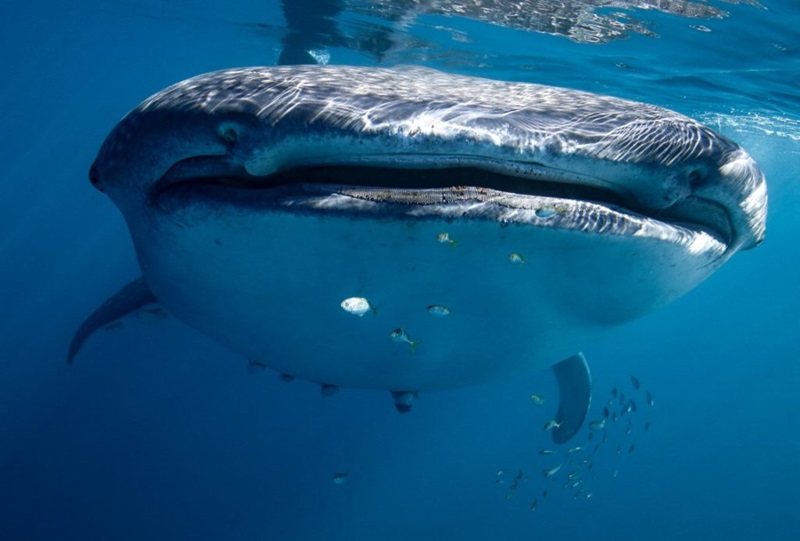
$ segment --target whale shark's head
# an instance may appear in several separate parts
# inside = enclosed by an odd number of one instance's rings
[[[158,205],[178,192],[210,186],[263,190],[319,185],[321,193],[342,185],[378,188],[388,201],[398,197],[408,204],[413,189],[423,204],[457,194],[462,186],[474,186],[513,195],[548,195],[558,199],[595,201],[663,221],[703,229],[730,249],[751,248],[763,240],[766,215],[766,186],[762,172],[749,155],[730,140],[685,117],[657,107],[575,91],[446,75],[421,68],[389,69],[317,66],[239,69],[211,73],[181,82],[151,97],[129,114],[109,136],[90,172],[93,183],[123,206]]]
[[[765,236],[766,180],[753,159],[735,143],[688,118],[657,107],[570,90],[449,75],[421,68],[387,69],[315,66],[235,69],[198,76],[165,89],[136,107],[109,135],[89,173],[93,184],[110,196],[126,216],[146,281],[157,298],[177,317],[278,370],[323,383],[389,389],[441,388],[483,381],[525,366],[548,366],[581,348],[590,336],[671,301],[698,284],[738,250],[757,246]],[[358,318],[343,309],[343,300],[362,299],[379,309]]]

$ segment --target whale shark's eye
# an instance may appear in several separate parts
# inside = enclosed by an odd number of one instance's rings
[[[217,132],[219,136],[225,143],[232,144],[236,143],[238,139],[238,133],[235,125],[228,123],[220,125]]]
[[[688,182],[690,187],[693,192],[707,183],[708,178],[704,171],[698,168],[690,170],[687,176],[688,176]]]

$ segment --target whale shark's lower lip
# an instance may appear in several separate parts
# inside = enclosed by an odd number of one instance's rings
[[[478,218],[508,223],[526,223],[541,226],[634,236],[645,225],[663,230],[661,237],[685,237],[687,231],[711,237],[724,253],[732,237],[732,226],[726,210],[715,202],[699,198],[690,198],[666,209],[645,209],[628,194],[597,186],[564,182],[562,172],[535,167],[535,178],[510,175],[474,167],[403,168],[374,166],[316,165],[290,168],[265,177],[254,176],[220,157],[199,157],[179,162],[153,186],[149,198],[151,204],[166,212],[205,202],[216,205],[223,203],[254,209],[277,208],[306,213],[343,212],[383,219],[399,218],[438,219]]]

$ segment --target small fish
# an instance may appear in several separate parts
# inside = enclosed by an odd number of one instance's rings
[[[366,313],[371,311],[375,314],[376,308],[372,307],[367,299],[362,297],[351,297],[343,300],[340,305],[344,311],[359,317],[363,317]]]
[[[632,374],[631,379],[631,381],[635,389],[640,389],[640,383],[638,379],[634,376]]]
[[[342,471],[333,475],[332,479],[333,483],[337,485],[341,485],[347,482],[349,476],[348,472],[344,471]]]
[[[599,420],[594,420],[589,423],[589,427],[593,430],[601,430],[605,428],[606,419],[601,419]]]
[[[514,253],[509,254],[508,259],[512,264],[516,264],[520,265],[525,263],[526,259],[520,254],[516,252],[512,252]]]
[[[618,395],[618,390],[616,387],[612,389],[611,393],[613,397],[617,397]]]
[[[644,430],[647,432],[649,431],[650,427],[651,426],[649,421],[647,422],[646,422],[644,426]]]
[[[403,328],[395,328],[390,334],[391,338],[396,342],[401,343],[407,343],[410,347],[412,352],[414,354],[416,346],[422,342],[420,341],[416,341],[411,339],[407,333]]]
[[[538,406],[542,405],[545,403],[545,399],[539,395],[533,393],[530,397],[531,402]]]
[[[503,469],[499,469],[496,475],[499,477],[504,475],[505,474],[505,470]]]
[[[339,387],[337,385],[329,384],[321,384],[320,388],[321,396],[325,398],[335,395],[339,391]]]
[[[603,414],[605,419],[608,419],[610,415],[610,411],[608,407],[606,406],[604,406],[603,410]]]
[[[635,448],[635,444],[633,444],[629,447],[628,452],[630,454],[632,454],[634,452]]]
[[[594,437],[594,432],[589,432],[588,435],[588,440],[592,440]]]
[[[104,327],[107,331],[117,330],[123,327],[123,324],[121,320],[111,322]]]
[[[637,407],[635,402],[632,400],[631,399],[628,406],[630,411],[634,413],[637,411]]]
[[[622,447],[621,445],[617,445],[616,450],[616,454],[619,455],[620,455],[622,451]]]
[[[556,454],[559,452],[556,450],[543,449],[539,451],[538,450],[538,454],[543,456]]]
[[[543,476],[546,478],[550,477],[554,475],[561,469],[562,465],[560,464],[556,466],[555,467],[543,470]]]
[[[447,307],[440,305],[430,305],[426,307],[426,311],[433,315],[441,317],[449,315],[451,312]]]
[[[530,509],[532,512],[536,510],[537,508],[538,503],[538,499],[536,498],[535,497],[533,501],[532,501]]]
[[[545,488],[542,493],[542,497],[545,498],[548,496],[548,492]]]
[[[567,452],[568,455],[571,455],[575,453],[583,450],[585,448],[578,446],[577,446],[573,448],[570,448]]]
[[[515,479],[517,480],[517,481],[522,479],[524,475],[523,471],[524,470],[520,469]]]
[[[281,373],[279,376],[280,380],[286,383],[292,382],[295,378],[291,374]]]
[[[546,422],[544,426],[544,430],[547,431],[551,430],[555,428],[560,428],[561,425],[555,420],[551,420]]]
[[[632,425],[628,425],[626,429],[625,434],[627,436],[631,435],[632,431]]]
[[[616,412],[614,412],[611,417],[612,421],[613,422],[617,422],[618,418],[618,416]]]
[[[647,398],[647,401],[648,405],[652,407],[654,404],[654,400],[652,395],[649,390],[646,394]]]
[[[449,243],[453,249],[459,241],[450,238],[449,233],[443,232],[438,234],[437,239],[436,239],[438,243]]]
[[[262,372],[266,369],[266,365],[260,361],[248,360],[247,372],[250,374],[254,374]]]
[[[613,473],[613,478],[617,478],[619,474],[619,470],[617,469],[615,469]]]

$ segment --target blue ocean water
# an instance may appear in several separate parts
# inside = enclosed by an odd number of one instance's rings
[[[139,272],[125,223],[115,207],[87,182],[86,172],[107,133],[124,113],[155,91],[193,74],[230,66],[275,64],[291,33],[279,2],[158,0],[66,3],[35,0],[6,8],[0,27],[2,130],[0,134],[0,297],[5,314],[0,336],[0,539],[439,539],[797,539],[800,526],[796,505],[800,474],[800,382],[797,266],[800,259],[797,174],[800,170],[800,11],[792,1],[582,2],[601,6],[557,17],[545,7],[579,2],[538,2],[542,20],[558,23],[534,28],[500,17],[453,15],[462,2],[348,2],[335,16],[336,35],[317,40],[315,53],[335,64],[424,64],[452,72],[578,88],[653,103],[698,118],[742,144],[757,160],[769,178],[770,206],[767,241],[755,250],[739,254],[705,283],[674,304],[622,328],[586,350],[594,376],[594,408],[602,407],[615,388],[639,407],[624,416],[618,399],[612,405],[621,417],[590,464],[569,466],[546,480],[541,471],[560,463],[536,452],[550,446],[542,428],[556,404],[531,405],[530,394],[555,395],[551,374],[531,374],[505,383],[424,395],[411,415],[397,415],[383,392],[349,391],[322,401],[317,386],[297,381],[287,386],[271,373],[248,374],[244,359],[174,320],[138,320],[94,338],[75,367],[64,362],[70,337],[87,313]],[[585,492],[566,486],[570,469],[579,470]],[[573,445],[594,447],[585,430]],[[331,482],[338,472],[348,473],[344,484]]]

